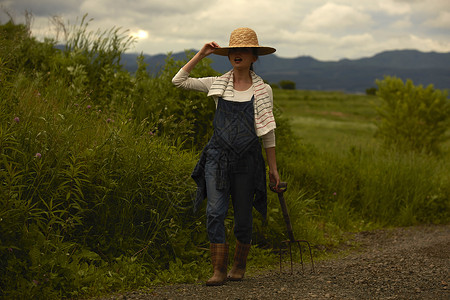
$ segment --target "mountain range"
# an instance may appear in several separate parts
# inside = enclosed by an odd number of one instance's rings
[[[296,89],[310,90],[341,91],[352,93],[363,93],[369,88],[376,87],[375,80],[382,79],[386,76],[394,76],[404,80],[411,79],[415,85],[427,86],[432,83],[435,89],[450,90],[450,53],[422,52],[415,50],[396,50],[382,52],[371,57],[356,59],[344,59],[337,61],[321,61],[309,56],[302,56],[295,58],[283,58],[275,55],[261,56],[254,65],[255,72],[261,76],[264,80],[270,83],[278,83],[283,80],[295,81]],[[149,72],[156,73],[163,66],[167,55],[161,54],[157,55],[144,55],[144,60],[148,65]],[[212,55],[208,57],[213,60],[211,67],[222,74],[230,69],[230,64],[226,57]],[[133,73],[137,68],[137,53],[127,53],[122,56],[122,62],[127,70]],[[175,60],[186,60],[186,52],[172,53]]]

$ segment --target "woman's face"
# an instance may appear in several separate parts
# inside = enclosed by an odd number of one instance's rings
[[[233,48],[229,50],[228,56],[229,60],[233,67],[234,68],[240,68],[244,69],[245,68],[249,69],[252,63],[254,63],[257,59],[257,58],[254,54],[252,48]]]

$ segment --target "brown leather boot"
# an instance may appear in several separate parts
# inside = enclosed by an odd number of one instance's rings
[[[234,257],[234,261],[232,269],[230,271],[227,276],[229,281],[239,281],[243,279],[246,269],[246,263],[251,244],[245,244],[241,243],[238,241],[236,241],[236,247]]]
[[[210,249],[211,259],[214,271],[213,275],[210,279],[206,281],[206,286],[215,286],[222,285],[226,282],[227,278],[228,253],[229,251],[228,244],[218,244],[210,243]]]

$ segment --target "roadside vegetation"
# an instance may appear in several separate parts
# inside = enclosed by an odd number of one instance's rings
[[[0,294],[6,298],[67,298],[88,297],[160,284],[203,280],[210,272],[204,210],[195,215],[191,212],[195,185],[189,176],[210,134],[215,104],[203,94],[179,90],[172,86],[171,78],[185,62],[173,60],[169,54],[165,66],[156,76],[148,73],[142,55],[138,57],[139,68],[135,74],[126,72],[119,57],[134,43],[126,33],[115,28],[105,32],[91,32],[86,16],[78,25],[66,30],[65,50],[57,50],[55,40],[38,41],[31,37],[28,26],[11,21],[0,25]],[[450,104],[445,94],[428,87],[417,104],[424,112],[416,117],[420,129],[427,126],[428,132],[420,131],[421,147],[406,129],[399,133],[387,121],[397,119],[391,112],[405,108],[401,115],[407,119],[415,112],[413,104],[392,105],[396,98],[387,98],[401,90],[402,84],[396,83],[396,90],[383,89],[395,79],[386,78],[379,81],[380,96],[349,95],[341,93],[274,89],[277,124],[277,158],[282,177],[289,185],[286,197],[296,237],[309,240],[317,257],[341,242],[345,232],[393,226],[449,222],[450,174],[448,132]],[[262,267],[277,262],[277,251],[282,240],[287,239],[277,196],[269,191],[268,220],[256,218],[250,268]],[[194,77],[217,75],[206,58],[193,72]],[[230,237],[233,225],[231,216],[226,222]],[[410,92],[421,93],[411,84],[406,85]]]

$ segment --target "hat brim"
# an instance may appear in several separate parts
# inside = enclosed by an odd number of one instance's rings
[[[257,55],[259,56],[271,54],[275,52],[276,50],[275,48],[269,47],[247,47],[243,46],[245,47],[222,47],[214,49],[214,54],[224,56],[228,56],[229,50],[235,48],[252,48],[257,49]]]

